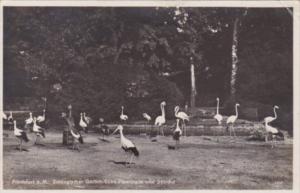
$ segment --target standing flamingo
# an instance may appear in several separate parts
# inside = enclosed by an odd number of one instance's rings
[[[277,119],[277,116],[276,109],[280,109],[279,108],[276,104],[273,108],[274,113],[274,117],[270,116],[264,118],[264,122],[267,123],[273,122],[273,121]]]
[[[151,124],[149,124],[152,119],[151,116],[146,113],[143,113],[142,116],[147,120],[147,124],[148,126]]]
[[[215,114],[214,119],[216,119],[219,125],[221,125],[223,118],[221,114],[219,114],[219,98],[216,98],[217,102],[217,106],[216,115]]]
[[[121,113],[120,117],[121,121],[122,121],[126,122],[124,121],[128,120],[128,116],[124,114],[124,106],[121,106]]]
[[[175,106],[174,110],[175,114],[175,117],[181,120],[182,120],[183,126],[184,134],[186,137],[186,128],[185,121],[189,121],[189,116],[184,112],[179,112],[180,107],[179,106]]]
[[[160,105],[161,109],[161,115],[157,117],[156,116],[155,123],[154,125],[159,127],[158,129],[158,133],[160,130],[162,133],[163,137],[164,136],[163,127],[161,131],[161,128],[161,126],[166,123],[165,112],[165,111],[164,107],[166,106],[166,102],[164,100],[163,103],[162,101]]]
[[[239,103],[235,104],[235,110],[236,114],[234,115],[230,115],[232,116],[228,117],[227,122],[226,122],[228,126],[227,127],[226,129],[227,131],[229,127],[230,136],[231,136],[231,129],[232,127],[232,130],[235,137],[236,135],[234,129],[234,124],[235,122],[238,118],[238,109],[237,107],[241,105],[237,104]],[[229,126],[230,124],[231,126],[231,128],[230,129]]]
[[[268,135],[271,134],[272,138],[272,149],[275,145],[274,137],[275,138],[277,136],[279,136],[283,138],[284,140],[284,136],[282,132],[281,132],[276,128],[269,125],[267,124],[269,123],[265,122],[265,127],[267,134],[265,138],[266,143],[268,141],[267,138],[268,140]]]

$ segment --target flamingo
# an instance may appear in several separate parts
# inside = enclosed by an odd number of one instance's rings
[[[146,113],[143,113],[142,115],[147,121],[147,125],[149,125],[149,123],[152,119],[151,116]]]
[[[26,132],[18,128],[17,127],[16,120],[13,121],[14,125],[14,134],[20,141],[19,146],[19,150],[22,151],[22,143],[23,141],[28,142],[29,140],[27,136]]]
[[[32,124],[33,122],[32,112],[29,112],[29,118],[28,118],[25,120],[25,124],[28,125]]]
[[[87,123],[83,121],[83,113],[80,113],[80,117],[79,126],[83,129],[86,134],[87,132],[87,128],[86,130],[87,126]]]
[[[162,101],[160,105],[161,109],[161,115],[157,117],[156,116],[155,123],[154,125],[159,126],[159,130],[160,132],[160,127],[166,123],[165,112],[165,111],[164,107],[166,106],[166,102],[164,100],[163,103]],[[163,128],[162,130],[162,135],[164,135]]]
[[[274,113],[274,117],[270,116],[264,118],[264,122],[267,123],[273,122],[273,121],[277,119],[277,116],[276,109],[280,109],[279,108],[276,104],[273,108]]]
[[[181,130],[179,125],[180,119],[176,119],[176,128],[173,133],[173,139],[174,139],[176,143],[175,144],[175,150],[179,144],[180,137],[182,134],[182,130]]]
[[[38,116],[37,118],[37,122],[40,123],[45,121],[45,111],[47,110],[43,109],[43,115]]]
[[[45,137],[45,132],[43,128],[38,125],[37,125],[36,121],[37,123],[37,119],[35,116],[33,119],[33,131],[36,135],[36,139],[34,144],[38,144],[37,142],[38,138],[42,136],[44,139]]]
[[[269,123],[265,122],[265,127],[267,134],[271,134],[272,138],[272,149],[274,146],[274,142],[275,144],[274,140],[275,136],[279,136],[283,138],[284,140],[284,136],[282,132],[281,132],[276,128],[269,125],[267,124]],[[268,135],[266,135],[265,139],[266,143],[268,141],[267,137],[268,139]]]
[[[120,118],[123,122],[124,121],[128,120],[128,116],[124,114],[124,106],[121,106],[121,110],[122,108]]]
[[[88,116],[87,117],[85,112],[83,112],[83,121],[87,124],[86,133],[88,132],[89,126],[91,124],[92,120],[92,118]]]
[[[219,98],[216,98],[217,102],[217,106],[216,115],[215,114],[214,119],[216,119],[219,125],[221,125],[223,118],[221,114],[219,114]]]
[[[184,112],[179,112],[180,107],[179,106],[175,106],[174,110],[175,114],[175,117],[181,120],[182,120],[183,124],[184,134],[186,137],[186,130],[185,121],[189,121],[189,116]]]
[[[229,125],[230,123],[231,125],[231,127],[233,131],[235,137],[236,135],[234,130],[234,126],[233,128],[235,122],[238,118],[238,109],[237,107],[241,105],[237,104],[239,103],[235,104],[235,110],[236,114],[234,115],[229,116],[226,123],[227,123],[228,126],[227,126],[226,130],[228,130],[228,127],[229,129],[230,135],[231,137],[231,130],[229,127]]]
[[[133,157],[134,156],[138,157],[139,156],[139,152],[134,143],[128,139],[123,135],[123,127],[122,125],[118,125],[116,129],[112,134],[112,135],[118,131],[120,132],[120,136],[121,146],[124,151],[130,153],[131,155],[130,159],[129,164],[131,164]],[[126,164],[129,162],[125,162]]]

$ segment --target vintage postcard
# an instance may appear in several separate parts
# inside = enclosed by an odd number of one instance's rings
[[[260,191],[279,190],[289,192],[299,192],[299,41],[299,1],[6,1],[0,1],[1,25],[1,90],[1,176],[1,190],[191,190],[204,191],[213,190],[253,190]]]

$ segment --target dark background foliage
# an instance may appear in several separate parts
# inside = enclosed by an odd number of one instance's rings
[[[174,19],[176,8],[106,8],[10,7],[4,7],[4,109],[19,110],[15,98],[30,98],[22,104],[38,110],[41,97],[48,96],[48,112],[65,110],[68,104],[72,104],[75,112],[86,111],[95,118],[100,116],[110,120],[118,119],[121,104],[125,106],[126,113],[134,120],[142,119],[141,113],[147,112],[153,115],[159,115],[159,103],[164,99],[167,103],[167,116],[172,117],[174,105],[185,105],[190,100],[190,57],[193,56],[196,68],[197,106],[214,106],[216,96],[221,97],[221,104],[225,105],[224,114],[233,112],[232,102],[228,101],[230,82],[233,21],[244,8],[182,8],[179,17],[187,12],[188,18],[181,34],[177,31],[178,23]],[[293,34],[292,17],[285,8],[248,8],[248,14],[242,20],[239,32],[237,91],[237,101],[243,104],[241,108],[248,107],[258,107],[261,116],[272,114],[272,106],[276,104],[282,107],[282,126],[292,125],[293,85]]]

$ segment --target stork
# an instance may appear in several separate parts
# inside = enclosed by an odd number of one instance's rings
[[[160,106],[161,110],[161,115],[157,117],[156,116],[155,122],[154,126],[155,125],[159,127],[158,130],[159,131],[160,131],[162,124],[163,126],[166,122],[165,114],[165,110],[164,107],[166,106],[166,102],[165,101],[161,102]],[[163,127],[161,131],[163,136],[164,136]]]
[[[45,132],[43,128],[38,125],[37,126],[37,122],[36,124],[37,120],[35,116],[33,119],[33,131],[36,135],[36,139],[34,144],[37,145],[38,145],[37,140],[38,142],[38,137],[39,139],[42,135],[43,138],[45,138]]]
[[[80,113],[80,117],[79,126],[83,129],[86,134],[87,132],[87,124],[88,123],[84,122],[83,117],[83,113]]]
[[[239,103],[235,104],[235,110],[236,114],[234,115],[229,116],[226,123],[227,123],[227,127],[226,130],[228,130],[228,127],[229,129],[230,135],[231,137],[231,129],[232,128],[234,136],[236,136],[234,129],[234,124],[235,122],[238,118],[238,106],[241,106],[238,104]],[[229,126],[230,124],[231,126],[231,127],[230,129]]]
[[[19,146],[19,150],[22,151],[22,143],[23,141],[28,142],[29,140],[27,136],[26,132],[18,128],[17,127],[16,120],[13,121],[14,125],[14,134],[20,141]]]
[[[29,112],[29,118],[28,118],[25,120],[25,124],[28,125],[32,124],[33,122],[32,112]]]
[[[265,138],[266,143],[268,140],[268,135],[271,134],[272,138],[272,149],[275,145],[274,146],[274,142],[275,144],[274,139],[277,135],[278,136],[282,137],[284,140],[284,136],[282,132],[281,132],[276,128],[269,125],[267,124],[269,123],[265,122],[265,127],[267,134]]]
[[[124,121],[128,120],[128,116],[124,114],[124,106],[121,106],[121,113],[120,117],[121,121],[122,121],[126,122]]]
[[[277,116],[276,109],[280,109],[279,108],[276,104],[273,108],[274,113],[274,117],[270,116],[264,118],[264,122],[267,123],[273,122],[273,121],[277,119]]]
[[[142,114],[143,118],[144,118],[148,121],[147,122],[148,127],[150,124],[149,124],[152,119],[151,116],[146,113],[144,113]],[[148,132],[147,131],[147,133],[148,133]]]
[[[175,106],[174,110],[175,114],[175,117],[181,120],[183,124],[184,134],[186,137],[186,128],[185,121],[189,121],[189,116],[184,112],[179,112],[180,107],[179,106]]]
[[[176,119],[176,128],[173,133],[173,138],[175,141],[175,149],[177,149],[179,144],[180,138],[180,137],[182,134],[182,130],[181,130],[179,125],[180,119]]]
[[[139,152],[134,143],[132,142],[123,135],[123,127],[122,125],[118,125],[116,129],[112,134],[112,135],[118,131],[120,132],[120,136],[121,146],[124,151],[130,153],[131,155],[129,163],[129,165],[131,164],[133,157],[133,156],[137,157],[139,156]],[[129,161],[124,162],[127,164],[128,162]]]

